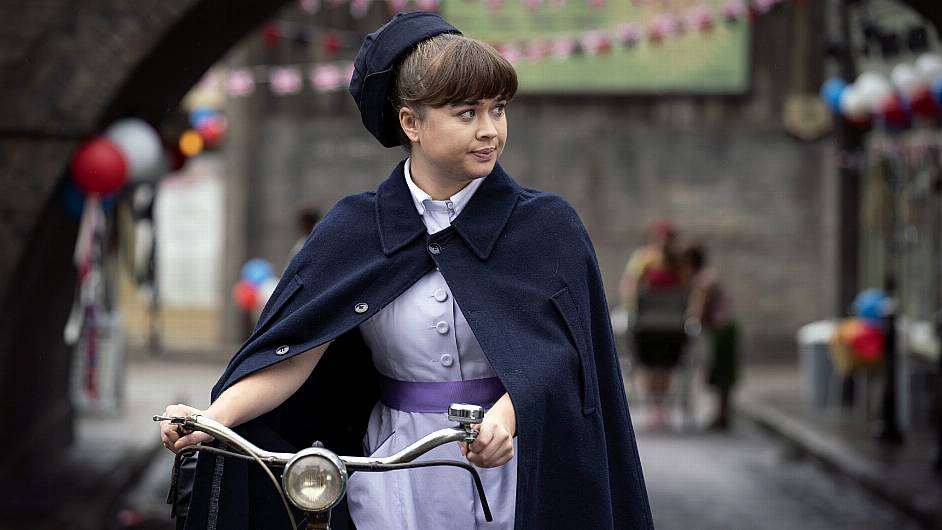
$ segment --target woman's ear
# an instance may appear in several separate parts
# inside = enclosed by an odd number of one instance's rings
[[[420,117],[415,110],[407,106],[403,106],[399,111],[399,123],[404,133],[411,143],[418,143],[419,139],[419,133],[418,135]]]

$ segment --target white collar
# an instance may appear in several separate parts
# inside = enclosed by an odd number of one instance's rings
[[[447,200],[441,201],[434,200],[425,192],[415,184],[411,176],[411,157],[405,161],[404,170],[406,183],[411,193],[414,203],[419,214],[424,216],[427,209],[440,204],[450,210],[454,210],[455,217],[460,213],[483,182],[485,177],[478,178],[473,180],[462,189],[456,193]]]

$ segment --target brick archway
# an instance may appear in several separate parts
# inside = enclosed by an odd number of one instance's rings
[[[69,353],[61,338],[75,286],[71,257],[78,222],[66,214],[54,197],[54,190],[77,143],[119,117],[136,116],[156,124],[172,111],[191,86],[236,42],[289,1],[219,0],[174,0],[139,2],[108,0],[37,2],[18,0],[0,6],[0,23],[9,44],[0,45],[0,202],[0,429],[17,435],[5,436],[0,444],[0,470],[13,480],[30,471],[20,464],[26,451],[52,457],[69,445],[72,415],[68,397]]]

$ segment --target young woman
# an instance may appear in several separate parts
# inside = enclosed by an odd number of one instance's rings
[[[507,141],[506,105],[518,88],[514,69],[490,46],[465,37],[436,14],[399,14],[363,42],[350,88],[367,129],[386,147],[404,145],[409,155],[376,191],[342,199],[323,219],[289,267],[254,330],[213,390],[213,404],[203,412],[180,404],[166,408],[166,415],[201,413],[230,426],[269,450],[290,450],[319,441],[341,454],[392,454],[426,433],[450,424],[444,414],[455,395],[488,408],[477,440],[468,446],[438,448],[428,458],[466,459],[479,467],[496,521],[486,524],[468,474],[439,468],[351,476],[346,503],[334,510],[334,528],[383,529],[452,529],[653,528],[594,251],[574,210],[559,197],[519,187],[496,163]],[[284,524],[276,502],[250,466],[201,454],[189,514],[189,528],[276,528]],[[167,424],[160,429],[164,444],[174,451],[209,438],[197,432],[181,437]]]

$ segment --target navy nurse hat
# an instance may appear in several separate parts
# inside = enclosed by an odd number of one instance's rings
[[[394,67],[403,54],[422,41],[442,33],[462,33],[434,12],[412,12],[398,14],[383,26],[367,36],[359,50],[354,63],[354,69],[349,88],[359,110],[365,127],[386,147],[400,146],[398,114],[388,99],[393,82]]]

